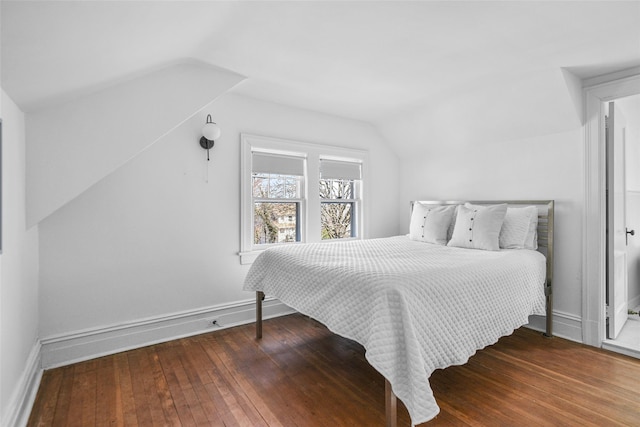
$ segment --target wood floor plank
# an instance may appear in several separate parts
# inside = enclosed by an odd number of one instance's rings
[[[248,402],[258,413],[266,425],[272,427],[282,427],[283,425],[275,413],[271,410],[268,402],[265,402],[264,396],[251,380],[243,375],[233,375],[233,372],[227,370],[223,362],[218,356],[216,345],[208,345],[205,349],[212,363],[213,369],[209,370],[209,374],[214,380],[216,388],[208,387],[210,395],[217,395],[223,390],[231,389],[236,390],[246,396]],[[225,381],[222,387],[220,381],[223,376],[219,374],[218,366],[228,374],[224,376]],[[215,339],[210,341],[215,343]]]
[[[574,411],[583,410],[585,418],[592,419],[602,417],[603,419],[598,425],[605,425],[609,423],[612,417],[630,425],[637,420],[637,415],[625,416],[624,407],[630,404],[636,405],[638,401],[637,395],[631,395],[624,389],[612,385],[604,386],[604,381],[592,382],[593,374],[583,374],[584,368],[578,372],[569,366],[560,373],[547,367],[532,363],[528,361],[522,361],[499,351],[491,354],[499,360],[502,366],[511,365],[517,365],[518,369],[524,371],[523,377],[530,382],[536,382],[538,388],[554,396],[571,396],[570,399],[558,398],[560,408],[569,405],[575,405]],[[602,406],[597,412],[590,408]]]
[[[205,388],[209,397],[213,402],[218,412],[219,417],[225,425],[234,425],[246,420],[237,403],[237,393],[232,392],[236,389],[236,385],[232,380],[234,377],[233,372],[228,371],[221,360],[213,353],[209,358],[211,365],[206,371],[212,381],[206,384]]]
[[[333,334],[317,322],[299,314],[265,321],[263,340],[254,339],[254,325],[246,325],[164,343],[44,372],[28,426],[220,426],[259,427],[384,426],[384,380],[366,361],[363,348],[359,344]],[[419,427],[466,426],[614,426],[637,425],[640,403],[637,386],[640,382],[640,360],[559,339],[543,339],[539,333],[520,328],[512,335],[480,351],[465,364],[433,372],[430,382],[441,411],[437,418]],[[399,426],[411,425],[405,407],[399,402]]]
[[[29,421],[29,425],[40,426],[47,426],[53,424],[56,408],[60,394],[64,372],[61,370],[52,370],[44,373],[40,383],[40,389],[42,392],[38,394],[34,403],[34,407],[42,408],[40,412],[32,412]]]
[[[304,333],[299,335],[285,323],[285,328],[278,330],[278,336],[283,337],[289,346],[290,350],[285,352],[274,352],[272,357],[281,368],[292,371],[290,375],[298,376],[308,382],[318,385],[317,392],[328,396],[323,399],[326,404],[334,408],[332,416],[342,419],[349,414],[353,417],[360,416],[356,421],[362,426],[371,421],[369,414],[362,420],[362,412],[354,409],[353,405],[360,407],[368,407],[382,415],[384,406],[383,401],[384,379],[373,371],[361,368],[367,364],[364,358],[363,348],[353,341],[346,340],[334,335],[326,335],[323,327],[319,327],[307,318],[311,328],[304,328]],[[332,389],[339,386],[349,393],[345,396],[338,396],[322,391]],[[376,381],[370,381],[372,374]],[[295,372],[292,365],[300,372]],[[328,360],[326,355],[330,355]]]
[[[128,359],[126,353],[119,353],[113,356],[115,365],[115,385],[116,389],[113,391],[116,395],[116,406],[117,410],[116,419],[122,420],[122,424],[127,427],[138,427],[139,425],[136,414],[131,375]]]
[[[193,402],[190,390],[190,385],[187,376],[175,350],[180,347],[166,349],[168,348],[159,346],[155,346],[147,351],[155,362],[156,355],[161,361],[161,367],[157,366],[152,367],[153,383],[155,385],[157,392],[154,397],[162,411],[164,423],[176,424],[185,426],[198,425],[198,421],[202,421],[201,410],[197,401]]]
[[[204,365],[195,364],[191,362],[198,354],[201,346],[194,340],[183,339],[179,341],[182,346],[181,351],[177,353],[177,358],[185,374],[189,380],[189,386],[182,389],[188,402],[195,421],[197,425],[208,425],[219,422],[215,413],[208,414],[207,407],[215,411],[215,405],[211,406],[208,394],[204,385],[212,382],[202,367],[210,363],[209,359],[203,361]],[[192,341],[195,345],[191,345]]]
[[[97,359],[96,368],[96,385],[95,426],[123,426],[122,416],[117,414],[122,411],[118,407],[119,393],[113,393],[119,390],[116,386],[116,381],[115,358],[110,357]]]
[[[212,381],[205,368],[212,363],[202,348],[202,344],[198,338],[179,340],[183,347],[181,358],[182,364],[185,369],[190,380],[191,387],[194,394],[202,409],[207,425],[214,426],[224,426],[225,424],[220,415],[219,407],[216,404],[216,396],[209,393],[211,389],[206,387],[212,383]]]
[[[66,372],[64,380],[64,388],[62,391],[64,398],[60,401],[62,404],[60,408],[60,412],[56,411],[56,419],[61,421],[54,420],[54,424],[58,422],[62,425],[74,426],[79,425],[82,421],[84,405],[80,388],[83,383],[87,383],[92,372],[81,372],[79,368],[79,375],[75,375],[75,372]],[[76,367],[81,368],[82,364]]]
[[[202,342],[198,340],[198,346],[193,350],[184,353],[185,363],[190,366],[190,370],[196,373],[202,373],[202,375],[198,375],[198,380],[202,385],[207,385],[215,382],[218,376],[210,375],[210,371],[202,369],[202,366],[212,365],[212,361],[202,346]],[[250,400],[242,390],[238,388],[237,384],[229,385],[233,378],[228,377],[225,380],[227,390],[231,390],[238,408],[234,407],[235,413],[239,416],[238,412],[241,411],[247,419],[249,424],[253,426],[267,425],[262,417]],[[204,394],[201,399],[204,405],[206,397]],[[204,390],[212,390],[210,388],[206,389]]]
[[[302,401],[298,397],[297,391],[285,373],[277,367],[269,357],[265,355],[255,358],[248,356],[255,353],[255,349],[241,349],[226,330],[219,342],[223,351],[219,355],[226,368],[242,379],[250,379],[256,386],[261,394],[265,395],[270,407],[276,407],[279,413],[279,418],[284,418],[283,425],[301,426],[305,424],[308,414],[304,412]]]
[[[130,368],[132,391],[134,402],[133,406],[135,409],[137,423],[141,426],[146,426],[153,425],[153,419],[151,413],[151,406],[147,392],[144,377],[149,374],[144,371],[141,363],[141,359],[144,354],[143,351],[135,351],[127,352],[128,358],[128,364]]]
[[[580,414],[581,407],[572,407],[571,403],[562,401],[551,392],[545,393],[540,393],[543,389],[539,387],[539,381],[536,376],[515,375],[507,370],[499,359],[489,356],[488,362],[484,353],[479,353],[471,363],[476,363],[472,366],[460,368],[469,376],[481,376],[487,382],[486,387],[495,391],[502,396],[503,403],[512,407],[514,411],[535,420],[537,426],[550,426],[579,424],[584,417],[589,417],[588,410]],[[549,379],[540,380],[546,383]]]

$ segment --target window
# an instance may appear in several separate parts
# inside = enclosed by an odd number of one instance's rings
[[[262,137],[243,134],[241,150],[241,249],[239,253],[242,264],[251,263],[262,250],[272,246],[311,242],[364,238],[364,219],[363,184],[365,180],[367,153],[364,151]]]
[[[358,237],[357,232],[358,228],[356,221],[358,217],[361,175],[361,168],[360,163],[320,159],[320,168],[319,194],[321,201],[321,236],[322,240],[351,238]]]
[[[294,242],[301,241],[299,225],[303,190],[304,158],[257,152],[253,152],[252,157],[252,175],[251,179],[252,191],[253,219],[253,245],[259,245]]]

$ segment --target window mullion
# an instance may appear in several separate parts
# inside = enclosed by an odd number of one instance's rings
[[[307,178],[306,186],[307,196],[306,201],[307,205],[306,214],[306,227],[304,231],[306,236],[306,241],[311,242],[321,242],[321,236],[320,232],[321,228],[321,202],[319,197],[320,191],[320,159],[319,155],[314,153],[308,157]]]

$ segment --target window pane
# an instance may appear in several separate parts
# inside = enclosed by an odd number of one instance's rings
[[[261,174],[254,174],[252,177],[252,192],[254,197],[264,198],[268,198],[268,189],[269,187],[268,176]]]
[[[321,205],[321,235],[323,240],[328,239],[337,239],[355,237],[352,233],[353,228],[353,203],[349,202],[344,203],[336,202],[323,202]]]
[[[269,198],[284,198],[284,183],[285,181],[282,175],[270,175],[270,185]]]
[[[252,173],[253,191],[253,196],[257,198],[271,198],[275,199],[300,198],[301,177],[289,175],[270,174],[258,173]]]
[[[286,203],[264,202],[256,202],[254,205],[254,244],[264,244],[294,242],[299,241],[298,218],[299,204],[296,202]]]
[[[299,177],[294,177],[290,176],[286,178],[285,189],[285,198],[300,198],[298,189],[301,187],[298,185]]]
[[[320,179],[320,199],[353,199],[353,189],[354,181],[350,180],[332,179]]]

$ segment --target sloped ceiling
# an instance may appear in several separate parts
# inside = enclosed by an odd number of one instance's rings
[[[2,86],[24,111],[31,111],[64,98],[81,94],[125,77],[182,58],[195,58],[249,77],[235,90],[244,94],[296,106],[374,122],[413,106],[437,103],[454,91],[502,78],[509,79],[537,69],[565,68],[582,78],[640,65],[640,3],[607,1],[531,2],[402,2],[319,2],[126,1],[120,2],[6,1],[2,1]]]
[[[233,88],[234,93],[369,122],[379,129],[401,158],[435,144],[480,143],[489,140],[507,140],[560,131],[580,123],[579,98],[574,87],[577,80],[640,66],[640,1],[517,1],[378,2],[358,1],[249,2],[239,1],[121,1],[117,2],[1,1],[1,86],[25,112],[35,112],[78,99],[152,69],[185,59],[201,61],[248,78]]]
[[[26,141],[27,169],[27,225],[33,226],[144,151],[242,80],[242,76],[202,63],[188,61],[162,68],[74,100],[28,113],[26,117],[27,135]]]
[[[434,155],[445,145],[450,149],[464,150],[467,145],[507,141],[564,132],[581,126],[582,107],[574,97],[580,95],[577,78],[571,74],[558,68],[529,71],[516,77],[510,76],[458,91],[452,91],[450,95],[436,103],[419,106],[391,117],[378,125],[380,132],[389,140],[393,140],[400,157],[407,158],[419,155]]]

